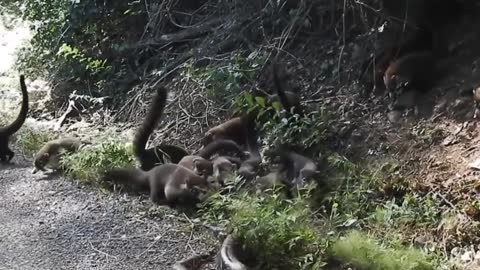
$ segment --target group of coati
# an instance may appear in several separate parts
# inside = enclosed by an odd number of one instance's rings
[[[169,205],[186,204],[190,205],[201,200],[201,195],[212,188],[217,188],[223,185],[226,175],[237,169],[239,174],[247,179],[253,179],[258,173],[258,169],[262,161],[258,139],[255,113],[245,113],[209,129],[202,140],[203,148],[192,154],[178,146],[163,144],[149,149],[145,149],[148,138],[160,119],[166,104],[168,91],[165,87],[161,86],[156,92],[144,122],[138,130],[134,138],[134,153],[140,164],[140,168],[116,168],[106,171],[102,180],[119,184],[132,190],[149,191],[151,200],[156,203],[165,203]],[[272,184],[283,184],[293,186],[302,186],[304,181],[317,173],[317,166],[312,160],[297,153],[285,149],[281,149],[275,152],[280,156],[278,169],[274,172],[261,178],[259,182],[268,182]],[[299,104],[291,102],[293,94],[277,86],[278,97],[285,108],[291,108],[293,113],[299,111]],[[281,85],[276,62],[272,68],[275,86]]]

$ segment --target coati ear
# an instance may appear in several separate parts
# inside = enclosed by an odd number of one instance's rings
[[[48,159],[50,156],[50,154],[48,153],[43,153],[42,158],[44,159]]]

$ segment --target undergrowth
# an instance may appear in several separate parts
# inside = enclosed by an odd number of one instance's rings
[[[33,156],[45,143],[56,138],[56,135],[50,131],[45,129],[33,129],[24,127],[18,131],[16,138],[16,144],[23,153],[29,156]]]
[[[61,160],[62,167],[66,174],[67,175],[73,178],[89,182],[97,182],[102,172],[115,167],[125,167],[133,165],[134,161],[134,158],[131,147],[128,147],[124,142],[119,139],[115,139],[107,137],[102,137],[93,145],[84,147],[72,154],[63,156]]]

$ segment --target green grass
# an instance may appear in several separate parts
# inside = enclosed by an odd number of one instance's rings
[[[333,256],[360,269],[377,270],[433,270],[434,268],[430,258],[425,255],[420,251],[413,248],[388,248],[381,245],[375,240],[360,232],[356,231],[352,231],[343,238],[334,243],[331,249]]]
[[[302,198],[298,198],[291,200],[286,200],[274,190],[261,196],[244,192],[222,195],[218,193],[211,196],[202,209],[203,217],[215,224],[222,224],[232,230],[239,239],[246,245],[247,249],[254,253],[263,269],[320,269],[324,264],[321,254],[323,246],[319,233],[314,224],[314,216],[308,205],[309,195],[305,193]]]
[[[95,144],[84,147],[72,154],[63,156],[61,161],[62,167],[66,174],[67,175],[73,178],[89,182],[96,182],[99,178],[100,174],[111,168],[118,167],[125,167],[134,164],[134,158],[131,147],[127,146],[124,142],[118,139],[114,139],[107,137],[102,137]]]
[[[24,127],[17,132],[16,137],[16,146],[25,154],[32,156],[47,142],[56,138],[58,136],[51,131],[43,129],[36,130]]]

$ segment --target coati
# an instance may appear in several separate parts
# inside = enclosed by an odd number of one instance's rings
[[[318,168],[315,162],[309,158],[293,151],[282,150],[271,151],[278,154],[278,165],[279,163],[278,171],[286,174],[287,185],[291,187],[295,186],[298,188],[303,186],[306,180],[312,179],[319,174]]]
[[[173,206],[178,203],[187,204],[196,203],[200,198],[194,194],[193,190],[197,188],[206,188],[210,187],[207,177],[198,175],[192,170],[176,164],[164,164],[155,167],[148,171],[144,171],[134,168],[118,168],[107,171],[102,178],[105,181],[121,184],[135,191],[149,191],[151,200],[155,203],[159,204],[166,200],[169,205]]]
[[[40,170],[42,171],[46,171],[45,168],[48,165],[54,169],[58,169],[59,165],[61,150],[65,150],[69,152],[73,152],[79,149],[82,144],[90,144],[90,142],[81,141],[79,138],[70,137],[68,138],[62,138],[49,141],[38,151],[34,158],[33,164],[34,168],[32,171],[33,175]]]
[[[222,151],[233,153],[241,158],[239,159],[244,159],[246,155],[242,150],[238,144],[231,140],[220,139],[212,142],[199,151],[193,155],[188,155],[183,158],[178,164],[196,172],[200,174],[212,175],[214,171],[213,170],[214,165],[210,158],[215,154]]]
[[[416,52],[404,56],[390,64],[385,72],[383,78],[385,86],[393,102],[395,102],[399,95],[404,91],[415,91],[418,93],[423,93],[427,91],[432,87],[435,71],[435,59],[431,52]]]
[[[159,86],[144,121],[137,131],[133,140],[134,154],[140,163],[141,169],[147,171],[149,170],[158,164],[166,163],[165,154],[169,159],[173,163],[177,163],[185,156],[189,153],[184,149],[175,145],[162,144],[153,148],[145,149],[149,137],[162,115],[165,107],[168,91],[164,86]]]
[[[257,133],[255,117],[251,116],[246,124],[247,138],[246,137],[248,151],[250,152],[249,158],[243,161],[238,171],[239,175],[240,175],[247,179],[251,179],[255,177],[257,173],[259,167],[262,162],[262,158],[260,154],[259,147],[257,140]]]
[[[10,136],[11,136],[19,130],[25,121],[28,111],[28,94],[26,86],[25,81],[24,75],[20,75],[20,86],[22,94],[22,103],[20,111],[16,119],[10,124],[6,126],[0,128],[0,162],[10,162],[14,156],[14,152],[10,149],[8,145]]]
[[[224,156],[218,156],[220,157],[216,157],[213,161],[213,173],[212,175],[213,181],[221,186],[224,186],[227,175],[233,172],[241,163],[242,162],[238,159],[233,158]]]
[[[288,76],[286,75],[284,70],[280,71],[280,67],[276,59],[272,64],[272,75],[274,86],[276,89],[280,102],[287,112],[297,114],[302,116],[304,113],[303,109],[300,103],[300,97],[299,93],[297,93],[290,91],[286,91],[284,86],[288,84],[287,80]]]
[[[249,254],[242,246],[240,242],[234,238],[230,233],[224,240],[218,253],[216,259],[216,270],[228,270],[226,269],[234,270],[245,270],[252,269],[252,267],[255,263],[255,260],[253,254]]]
[[[245,123],[245,117],[241,116],[239,117],[235,117],[225,122],[211,128],[206,132],[203,141],[203,145],[207,145],[216,140],[221,139],[229,139],[235,141],[238,145],[243,146],[245,145],[246,132]]]

